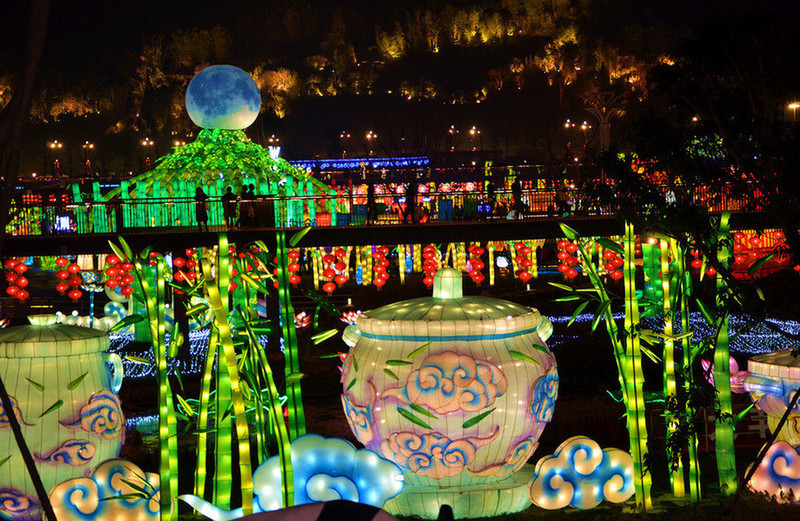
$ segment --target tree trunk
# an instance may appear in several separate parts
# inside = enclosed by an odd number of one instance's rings
[[[23,130],[28,120],[40,60],[46,35],[49,6],[49,0],[31,0],[31,12],[29,28],[29,38],[22,77],[11,100],[0,115],[0,172],[3,176],[0,197],[0,251],[0,258],[4,247],[5,231],[10,218],[9,212],[20,164],[21,147]],[[52,521],[56,519],[44,487],[36,469],[34,461],[26,444],[19,424],[11,408],[11,400],[3,383],[0,379],[0,397],[23,460],[30,475],[46,518]]]

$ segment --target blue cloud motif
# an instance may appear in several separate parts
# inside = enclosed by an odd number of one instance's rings
[[[134,464],[124,459],[114,458],[105,461],[98,465],[89,477],[75,478],[62,482],[51,490],[49,496],[58,521],[96,521],[110,519],[133,521],[143,521],[158,520],[160,516],[159,496],[160,492],[159,478],[157,474],[147,473]],[[129,483],[134,484],[137,488],[131,487]],[[147,494],[141,491],[146,490]]]
[[[36,499],[26,495],[17,489],[11,488],[0,488],[0,518],[16,519],[31,518],[33,513],[39,511],[41,507]]]
[[[343,499],[381,508],[386,501],[399,494],[403,486],[403,475],[400,467],[367,449],[358,450],[350,443],[340,438],[327,438],[314,434],[306,434],[291,442],[291,454],[294,485],[294,505]],[[260,465],[253,475],[255,497],[253,503],[253,513],[277,510],[282,508],[280,459],[274,455]],[[203,515],[215,521],[228,521],[242,517],[242,509],[223,510],[193,495],[178,496]]]
[[[596,442],[585,436],[575,436],[562,443],[552,455],[544,457],[537,463],[534,476],[529,486],[529,496],[533,503],[542,508],[551,510],[563,508],[569,505],[579,509],[588,509],[596,507],[604,500],[616,503],[624,502],[634,494],[633,478],[633,462],[630,454],[618,449],[602,449]]]
[[[800,447],[794,447],[787,442],[780,440],[771,445],[761,463],[752,476],[747,487],[758,493],[766,494],[778,502],[789,503],[789,492],[792,492],[791,496],[795,502],[800,501]]]
[[[556,365],[551,365],[546,374],[538,379],[535,384],[533,389],[530,407],[530,411],[536,420],[542,422],[550,422],[552,419],[556,400],[558,396],[558,390],[559,380]]]

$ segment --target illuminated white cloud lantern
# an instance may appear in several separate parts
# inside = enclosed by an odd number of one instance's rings
[[[530,485],[529,493],[531,501],[539,507],[550,510],[559,509],[570,506],[580,509],[592,509],[604,500],[615,503],[622,503],[634,494],[633,475],[633,460],[629,453],[616,449],[602,449],[596,442],[585,436],[575,436],[562,443],[553,454],[540,459],[536,466],[536,474]]]
[[[337,438],[327,438],[314,434],[306,434],[295,439],[291,444],[291,452],[295,505],[342,499],[381,508],[387,500],[397,495],[403,489],[403,474],[399,467],[370,450],[357,450],[350,442]],[[273,511],[282,508],[280,460],[278,456],[273,456],[261,464],[253,474],[254,494],[253,509],[254,513]],[[193,495],[185,495],[178,497],[205,516],[215,521],[230,521],[243,517],[242,509],[223,510]]]
[[[85,475],[100,462],[117,456],[123,442],[125,424],[117,392],[121,384],[123,367],[119,355],[103,353],[109,346],[108,334],[95,330],[67,325],[50,325],[53,316],[29,317],[35,322],[41,317],[46,324],[7,328],[0,332],[0,374],[11,397],[16,415],[46,490],[65,480]],[[11,431],[8,414],[0,404],[0,458],[12,457],[0,467],[0,512],[13,518],[30,517],[39,509],[35,491]],[[105,362],[113,363],[113,374]]]
[[[441,504],[453,506],[455,517],[479,517],[519,511],[531,506],[527,496],[527,484],[534,471],[524,465],[537,446],[539,435],[552,417],[558,390],[556,362],[545,343],[552,329],[549,321],[533,309],[495,298],[463,296],[460,271],[444,267],[435,276],[433,297],[412,299],[365,312],[344,333],[350,348],[342,375],[343,404],[351,429],[361,443],[398,464],[405,474],[406,486],[399,496],[387,502],[385,509],[393,514],[436,518]]]
[[[58,521],[151,521],[158,520],[160,516],[160,484],[158,475],[145,472],[133,463],[122,459],[112,459],[101,463],[88,477],[74,478],[60,483],[50,492],[49,497]]]

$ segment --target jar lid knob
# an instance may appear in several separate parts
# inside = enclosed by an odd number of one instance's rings
[[[433,286],[433,298],[442,299],[459,299],[463,297],[462,278],[460,271],[449,267],[439,269],[435,274]]]

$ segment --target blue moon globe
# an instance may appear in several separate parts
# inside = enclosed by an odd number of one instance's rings
[[[212,65],[197,73],[187,87],[185,103],[190,118],[199,127],[211,129],[240,130],[246,128],[254,122],[259,113],[261,102],[260,92],[256,83],[250,75],[240,68],[229,65]]]

